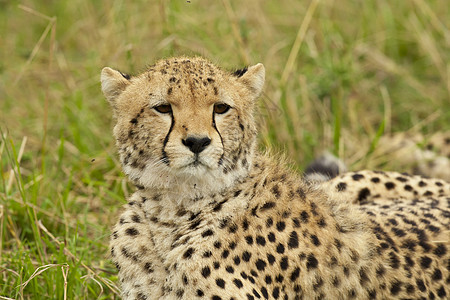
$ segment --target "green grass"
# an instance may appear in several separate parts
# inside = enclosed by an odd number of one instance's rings
[[[450,110],[450,7],[446,0],[383,1],[300,1],[296,0],[264,1],[125,1],[35,1],[30,2],[0,1],[0,189],[0,299],[117,299],[115,268],[108,259],[109,232],[125,199],[132,191],[120,170],[111,133],[111,112],[100,91],[99,76],[102,67],[109,66],[131,73],[138,73],[157,59],[174,55],[203,55],[229,70],[258,62],[264,63],[267,71],[265,92],[260,102],[261,146],[285,152],[300,170],[315,156],[326,149],[340,155],[356,170],[371,164],[371,155],[383,133],[409,131],[427,134],[440,130],[449,130]],[[374,167],[388,168],[393,165],[387,159]]]

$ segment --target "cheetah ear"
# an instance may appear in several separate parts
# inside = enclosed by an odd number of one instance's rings
[[[101,77],[101,86],[103,93],[110,104],[114,107],[116,98],[121,94],[130,83],[129,79],[131,78],[127,75],[120,72],[121,71],[114,70],[108,67],[102,68]]]
[[[254,65],[235,73],[238,77],[238,81],[240,81],[247,86],[252,96],[256,99],[261,93],[264,85],[265,77],[265,69],[263,64],[259,63]]]

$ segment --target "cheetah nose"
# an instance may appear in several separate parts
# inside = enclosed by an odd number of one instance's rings
[[[194,137],[190,136],[189,138],[183,139],[182,140],[183,145],[184,145],[190,149],[193,153],[197,154],[201,152],[211,143],[211,139],[207,137]]]

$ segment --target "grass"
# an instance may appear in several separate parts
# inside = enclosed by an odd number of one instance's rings
[[[260,103],[261,146],[285,152],[300,170],[317,154],[327,149],[343,157],[354,170],[373,164],[371,156],[381,136],[390,132],[407,131],[428,134],[440,130],[449,130],[450,110],[450,8],[445,0],[383,1],[302,1],[292,0],[270,1],[210,1],[202,0],[180,1],[52,1],[0,1],[0,158],[0,299],[118,299],[116,271],[108,259],[109,230],[126,198],[132,191],[120,170],[111,133],[111,111],[100,93],[99,74],[102,67],[111,66],[126,72],[137,73],[157,59],[174,55],[203,55],[229,70],[262,61],[267,69],[266,89]],[[387,157],[374,166],[388,168],[394,165]]]

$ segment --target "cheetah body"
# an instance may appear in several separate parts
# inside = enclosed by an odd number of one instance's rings
[[[114,229],[111,240],[111,256],[118,269],[123,299],[341,299],[444,298],[450,296],[449,209],[450,184],[442,180],[390,173],[359,172],[345,174],[321,184],[309,184],[284,166],[279,159],[255,151],[256,132],[252,109],[264,83],[264,67],[259,64],[229,75],[204,59],[180,57],[161,61],[142,74],[131,78],[109,68],[102,70],[102,90],[113,108],[117,121],[114,131],[124,171],[137,187]]]

